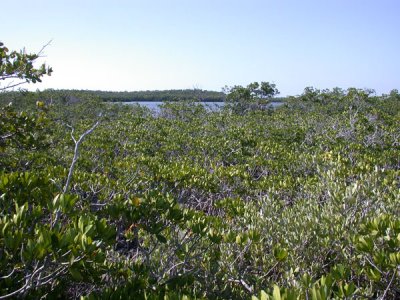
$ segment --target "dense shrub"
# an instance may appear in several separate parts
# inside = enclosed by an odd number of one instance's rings
[[[0,116],[1,139],[0,204],[0,292],[2,296],[94,298],[126,299],[195,298],[248,299],[252,297],[264,299],[399,298],[400,280],[400,165],[399,156],[400,119],[398,95],[394,92],[382,98],[357,89],[326,91],[308,89],[303,95],[289,99],[283,106],[274,110],[251,110],[237,114],[229,108],[218,111],[208,111],[194,104],[166,104],[157,116],[142,108],[101,104],[97,97],[61,95],[55,91],[21,94],[11,99],[2,94],[4,104],[17,103],[10,106],[2,105]],[[98,121],[99,125],[82,141],[70,184],[65,188],[69,170],[74,157],[76,140]]]

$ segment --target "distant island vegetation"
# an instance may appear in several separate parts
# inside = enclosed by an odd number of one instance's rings
[[[65,99],[66,102],[73,101],[77,101],[82,98],[86,98],[89,96],[97,96],[104,102],[175,102],[191,100],[198,102],[222,102],[226,101],[226,95],[224,92],[196,89],[185,89],[163,90],[131,91],[112,91],[90,90],[58,89],[60,90],[47,89],[38,93],[46,94],[47,95],[52,94]],[[21,91],[9,91],[7,92],[3,92],[3,97],[8,98],[13,95],[17,96]],[[285,97],[276,97],[273,102],[281,102],[285,100]],[[28,93],[27,91],[22,93]]]

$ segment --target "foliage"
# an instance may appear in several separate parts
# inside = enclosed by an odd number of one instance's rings
[[[0,91],[17,86],[24,83],[31,83],[41,82],[41,78],[45,75],[51,75],[53,69],[43,64],[38,68],[34,67],[34,64],[40,56],[41,52],[37,53],[29,54],[24,50],[18,51],[11,51],[0,41],[0,81],[8,82],[10,83],[2,87],[0,85]]]
[[[258,82],[254,82],[245,87],[238,85],[231,87],[225,87],[225,92],[227,93],[226,100],[227,103],[231,104],[233,110],[238,113],[242,113],[248,111],[248,110],[265,106],[272,97],[276,96],[279,92],[275,85],[268,82],[262,82],[259,84]]]
[[[167,90],[145,91],[122,92],[102,91],[75,91],[81,93],[87,93],[97,96],[106,102],[124,102],[147,101],[173,102],[187,100],[194,100],[200,102],[223,102],[225,98],[224,93],[220,92],[203,90],[199,89],[187,89],[183,90]]]
[[[398,298],[400,282],[400,167],[399,163],[400,107],[397,92],[379,97],[360,89],[309,90],[274,110],[251,110],[235,113],[229,110],[209,111],[191,102],[165,104],[157,116],[142,108],[103,103],[98,97],[87,94],[53,91],[1,95],[4,100],[0,115],[1,148],[0,189],[0,294],[30,298],[51,297],[94,299],[204,299],[289,299]],[[68,190],[64,190],[76,145],[71,137],[71,126],[76,138],[88,131],[99,120],[99,124],[80,144],[79,153]]]

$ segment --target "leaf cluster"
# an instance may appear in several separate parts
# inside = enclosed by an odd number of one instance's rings
[[[38,67],[35,67],[34,64],[40,56],[40,51],[38,54],[34,53],[31,54],[26,52],[25,50],[17,51],[10,51],[4,44],[0,42],[0,81],[9,82],[9,84],[2,87],[0,85],[0,91],[14,87],[24,83],[32,83],[41,82],[41,78],[45,75],[51,75],[53,69],[43,64]]]

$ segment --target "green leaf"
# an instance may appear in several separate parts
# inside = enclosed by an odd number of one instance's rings
[[[367,271],[367,276],[371,279],[376,282],[380,281],[381,277],[381,275],[379,271],[374,268],[368,268]]]
[[[167,243],[167,240],[165,236],[164,238],[164,236],[160,234],[156,234],[156,236],[157,240],[161,242],[162,243]]]
[[[263,290],[261,290],[260,295],[260,300],[269,300],[269,297],[267,293]]]
[[[352,283],[346,283],[344,287],[345,295],[347,297],[351,297],[354,293],[356,289],[356,288],[355,284],[351,282]]]
[[[273,299],[276,300],[281,300],[281,295],[279,286],[275,285],[274,284],[273,291]]]
[[[273,251],[274,257],[279,261],[283,261],[287,258],[288,254],[288,253],[287,249],[276,246]]]
[[[59,239],[56,233],[52,233],[51,236],[51,243],[53,251],[58,249],[59,247]]]
[[[356,246],[359,251],[368,252],[372,252],[374,246],[373,241],[370,237],[365,237],[361,236],[363,237],[359,237],[358,242],[356,245]]]
[[[70,267],[69,270],[70,273],[74,280],[78,281],[82,281],[83,279],[83,277],[79,270],[74,267]]]

